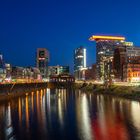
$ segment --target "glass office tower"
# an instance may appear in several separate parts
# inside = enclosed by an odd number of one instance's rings
[[[85,80],[85,76],[86,62],[86,49],[85,48],[81,46],[82,47],[80,47],[76,49],[75,48],[74,55],[74,71],[75,79],[80,80]]]

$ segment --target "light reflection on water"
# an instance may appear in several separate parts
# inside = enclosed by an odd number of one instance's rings
[[[107,96],[82,93],[81,91],[76,91],[65,89],[43,89],[31,93],[27,93],[25,97],[21,97],[19,98],[0,105],[0,140],[5,140],[9,139],[18,140],[28,140],[33,139],[31,140],[40,139],[38,140],[50,139],[54,140],[59,139],[75,140],[73,139],[82,140],[132,140],[140,140],[140,102],[133,101],[112,97]]]
[[[87,95],[85,94],[79,94],[79,96],[76,101],[76,114],[77,120],[78,130],[79,136],[81,140],[90,140],[92,139],[91,128],[91,123],[89,111]]]

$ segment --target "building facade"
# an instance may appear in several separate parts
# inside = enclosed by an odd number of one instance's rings
[[[12,69],[11,64],[6,63],[5,65],[6,75],[6,80],[11,80],[11,73]]]
[[[133,42],[125,42],[121,45],[123,46],[117,46],[119,47],[115,48],[114,52],[113,65],[114,75],[115,81],[123,81],[123,65],[127,63],[127,51],[132,49],[134,47]]]
[[[69,67],[70,66],[62,66],[56,65],[58,66],[49,66],[48,69],[48,74],[49,76],[58,75],[69,75],[70,74]]]
[[[127,63],[123,65],[123,80],[124,82],[135,83],[139,83],[140,85],[140,63],[136,64],[137,63]]]
[[[140,48],[138,47],[134,47],[134,46],[132,47],[127,47],[126,50],[126,62],[123,66],[123,81],[134,83],[140,83]]]
[[[11,74],[11,79],[14,81],[25,82],[29,82],[37,80],[40,81],[42,80],[40,70],[38,68],[34,67],[21,67],[15,66],[11,68],[11,72],[10,76]]]
[[[85,72],[85,79],[88,80],[96,80],[96,64],[93,64],[92,67],[88,67],[86,71]]]
[[[108,36],[93,36],[89,39],[92,41],[96,41],[96,57],[97,73],[97,80],[104,81],[104,82],[106,81],[110,81],[114,77],[113,68],[113,60],[114,52],[115,48],[122,45],[125,39],[124,37]]]
[[[48,67],[49,57],[49,53],[47,49],[45,48],[39,48],[37,49],[36,62],[36,67],[40,70],[42,77],[43,78],[47,78],[48,74]]]
[[[85,76],[86,64],[86,49],[84,47],[80,47],[76,49],[75,48],[74,55],[74,75],[76,80],[85,80]]]
[[[0,56],[0,82],[1,82],[5,79],[6,75],[5,66],[3,59],[3,55],[1,53]]]
[[[138,81],[140,82],[139,78],[140,68],[140,49],[139,47],[135,47],[132,42],[131,45],[127,45],[129,44],[127,43],[128,44],[121,47],[116,48],[114,52],[114,72],[116,81],[134,82],[138,82]]]

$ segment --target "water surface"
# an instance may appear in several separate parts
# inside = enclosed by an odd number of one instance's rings
[[[80,91],[76,91],[65,89],[43,89],[35,92],[27,93],[25,97],[21,97],[17,99],[12,100],[8,102],[0,104],[0,140],[56,140],[140,140],[140,103],[135,101],[126,100],[119,98],[112,97],[101,95],[95,95],[92,93],[83,93]]]

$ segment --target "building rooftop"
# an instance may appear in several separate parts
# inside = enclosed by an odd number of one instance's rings
[[[102,36],[94,35],[90,37],[89,40],[92,41],[105,40],[117,40],[124,41],[125,39],[125,37],[119,36]]]

